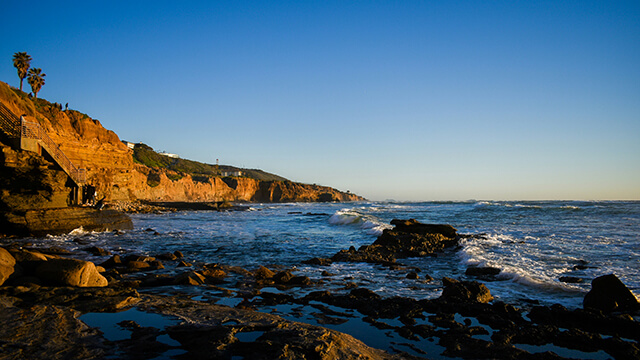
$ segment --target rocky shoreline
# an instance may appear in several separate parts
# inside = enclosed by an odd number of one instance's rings
[[[355,286],[347,293],[332,293],[322,288],[322,283],[296,274],[295,269],[259,268],[252,271],[228,264],[205,264],[186,258],[179,252],[153,255],[112,253],[75,239],[82,249],[72,253],[56,247],[34,249],[20,240],[5,240],[0,251],[0,359],[45,358],[84,359],[121,358],[230,359],[234,357],[253,359],[412,359],[441,356],[414,344],[425,340],[437,346],[444,356],[469,359],[563,359],[560,355],[549,350],[566,349],[583,355],[594,353],[618,359],[636,359],[640,357],[640,322],[636,319],[640,308],[634,295],[613,274],[594,279],[592,289],[585,297],[583,309],[568,309],[560,305],[519,308],[496,300],[480,281],[462,281],[451,278],[433,279],[404,266],[400,261],[406,257],[435,256],[446,249],[455,249],[460,236],[452,226],[421,224],[413,220],[393,220],[394,228],[386,230],[372,245],[342,250],[329,259],[301,259],[301,263],[317,266],[319,271],[331,262],[368,262],[388,267],[389,271],[403,271],[423,281],[442,281],[443,290],[440,298],[419,300],[401,297],[383,298],[367,288]],[[332,325],[357,319],[383,331],[396,334],[407,341],[393,345],[394,354],[368,346],[349,335],[324,327],[287,320],[283,317],[254,310],[280,305],[290,306],[305,311],[312,309],[318,324]],[[129,336],[119,340],[111,340],[99,329],[89,327],[83,320],[85,314],[133,311],[164,315],[167,323],[157,326],[144,326],[134,319],[117,324]],[[216,291],[234,301],[232,307],[212,303],[189,289],[203,289]],[[469,268],[480,279],[492,276],[492,268]],[[301,289],[293,294],[266,290],[273,289]],[[86,261],[88,256],[102,259],[96,262]]]

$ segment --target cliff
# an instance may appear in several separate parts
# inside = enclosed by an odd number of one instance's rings
[[[223,177],[208,175],[194,175],[165,168],[148,166],[134,162],[133,151],[126,146],[113,131],[105,129],[99,121],[75,110],[62,111],[60,106],[41,99],[30,99],[24,93],[9,87],[6,83],[0,82],[0,101],[16,115],[25,114],[27,119],[37,121],[76,167],[86,169],[87,183],[96,187],[98,198],[106,197],[106,201],[230,201],[281,202],[342,201],[355,201],[364,199],[356,195],[339,191],[328,187],[296,183],[289,181],[272,180],[268,181],[244,177]],[[57,172],[58,181],[49,181],[45,187],[60,188],[50,196],[51,202],[46,205],[41,201],[33,204],[36,208],[63,206],[66,192],[64,176]],[[33,157],[37,155],[16,155],[7,150],[0,166],[16,171],[30,172],[28,162],[22,162],[23,170],[18,170],[21,166],[12,165],[5,159],[21,156]],[[33,164],[34,168],[51,170],[51,164]],[[6,181],[3,186],[8,192],[13,193],[16,189],[10,190],[6,187],[15,187],[15,181],[9,186]],[[22,190],[28,192],[33,189],[33,185],[26,185]],[[14,200],[4,199],[6,207]],[[35,176],[54,176],[43,173]],[[41,195],[39,200],[46,199]]]

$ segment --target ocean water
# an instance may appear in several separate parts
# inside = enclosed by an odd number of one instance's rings
[[[190,211],[160,214],[137,214],[132,216],[135,229],[119,235],[110,232],[89,234],[79,230],[63,236],[52,236],[28,240],[38,246],[56,245],[74,250],[88,246],[79,243],[102,247],[113,252],[136,253],[152,255],[179,250],[184,253],[187,261],[194,263],[217,263],[240,266],[252,271],[261,265],[274,268],[294,268],[296,273],[323,281],[321,287],[336,293],[347,292],[353,284],[373,290],[383,296],[403,296],[419,299],[439,297],[442,289],[440,279],[445,276],[469,280],[476,280],[464,274],[468,266],[494,266],[503,271],[491,281],[484,281],[496,298],[517,305],[525,305],[534,300],[546,305],[559,303],[570,308],[580,307],[585,293],[590,289],[590,281],[597,276],[614,273],[636,294],[640,295],[640,202],[600,201],[548,201],[524,202],[468,201],[464,202],[431,202],[409,203],[379,202],[313,204],[252,204],[249,210],[232,212]],[[459,248],[446,251],[437,257],[402,259],[398,262],[419,270],[420,279],[412,280],[405,278],[410,269],[394,270],[371,264],[336,263],[328,267],[303,265],[301,261],[316,257],[330,257],[341,249],[371,244],[393,219],[411,219],[427,223],[450,223],[462,234],[483,235],[463,240]],[[559,280],[563,275],[583,279],[583,283],[566,283]],[[304,291],[315,291],[319,288],[289,290],[302,297]],[[87,255],[87,259],[98,263],[107,259]],[[426,273],[436,280],[428,282],[421,280]],[[329,277],[320,275],[325,270],[334,275]],[[178,271],[168,267],[167,272]]]

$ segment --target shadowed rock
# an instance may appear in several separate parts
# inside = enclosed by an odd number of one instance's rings
[[[376,263],[386,265],[393,265],[398,258],[433,256],[448,247],[454,247],[457,243],[456,229],[449,225],[431,224],[423,224],[413,219],[408,220],[392,220],[391,224],[396,226],[392,229],[385,229],[373,244],[363,246],[358,249],[341,250],[331,258],[332,261]]]
[[[592,288],[585,296],[583,302],[584,308],[594,308],[605,312],[618,311],[636,311],[640,310],[640,305],[634,294],[620,281],[618,277],[613,274],[609,274],[596,278],[592,281]]]
[[[493,299],[493,297],[490,293],[489,289],[483,284],[476,281],[460,281],[446,277],[443,280],[444,289],[440,299],[442,300],[451,301],[474,302],[487,303]]]

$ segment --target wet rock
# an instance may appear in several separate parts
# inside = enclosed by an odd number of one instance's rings
[[[486,303],[494,299],[490,293],[489,289],[483,284],[476,281],[460,281],[446,277],[443,280],[444,289],[440,299],[445,301],[464,302],[475,302]]]
[[[177,250],[173,253],[178,259],[182,259],[184,256],[182,252]]]
[[[148,262],[132,260],[133,261],[128,261],[126,264],[126,270],[130,272],[143,271],[147,270],[151,270],[151,264]]]
[[[417,221],[415,219],[403,220],[393,219],[390,224],[395,226],[395,230],[400,232],[422,234],[441,234],[445,237],[450,238],[455,238],[457,234],[457,230],[450,225],[442,224],[424,224]]]
[[[584,308],[594,308],[605,312],[618,311],[636,311],[640,310],[640,305],[635,295],[613,274],[596,277],[592,282],[592,289],[584,296],[583,305]]]
[[[271,279],[274,277],[275,273],[269,269],[263,266],[261,266],[255,271],[254,275],[256,279],[260,280]]]
[[[174,279],[173,283],[177,285],[202,285],[206,282],[206,278],[200,273],[193,271],[183,273],[179,275]]]
[[[193,265],[190,263],[188,263],[184,261],[180,261],[177,266],[178,267],[190,267]]]
[[[455,246],[457,242],[456,229],[448,225],[424,224],[412,219],[410,220],[393,220],[394,229],[385,229],[373,244],[363,246],[356,250],[352,248],[340,251],[331,258],[332,261],[355,262],[364,262],[375,263],[389,266],[393,266],[397,258],[433,256],[447,248]]]
[[[95,265],[91,262],[73,259],[53,259],[44,262],[36,268],[36,276],[44,281],[57,285],[66,286],[89,287],[103,287],[108,285],[107,279],[98,272]]]
[[[0,357],[4,359],[42,359],[46,358],[69,359],[103,359],[108,352],[108,348],[105,344],[97,329],[92,329],[78,319],[79,312],[65,307],[37,305],[28,308],[4,307],[0,306]]]
[[[111,258],[101,264],[101,266],[105,267],[106,268],[111,268],[124,265],[123,264],[123,262],[120,256],[118,255],[113,255]]]
[[[279,272],[273,276],[273,279],[276,283],[281,284],[287,284],[294,277],[289,269],[285,271],[283,271]]]
[[[94,246],[92,247],[91,247],[83,249],[85,251],[90,253],[95,256],[107,256],[111,255],[111,252],[102,248],[101,248]]]
[[[186,357],[195,359],[232,358],[240,358],[261,360],[274,359],[315,359],[319,360],[340,359],[368,359],[372,360],[385,359],[391,360],[404,358],[404,356],[389,354],[381,350],[368,347],[361,342],[348,335],[324,328],[296,322],[290,322],[276,316],[242,309],[231,308],[177,299],[163,299],[161,310],[169,314],[178,314],[186,322],[166,328],[168,333],[173,338],[181,343],[182,348],[187,351]],[[243,332],[255,333],[253,341],[243,341]],[[172,301],[176,304],[172,306],[167,301]]]
[[[558,279],[558,280],[562,282],[569,283],[580,283],[584,282],[584,279],[578,277],[570,276],[563,276]]]
[[[225,278],[227,274],[224,270],[217,268],[219,269],[204,269],[200,272],[205,278],[207,283],[210,284],[218,284],[223,283]]]
[[[154,256],[158,259],[168,261],[174,261],[178,259],[178,258],[175,254],[171,253],[165,253]]]
[[[156,260],[156,258],[149,256],[142,255],[138,255],[132,254],[133,255],[129,255],[124,258],[124,262],[127,263],[132,261],[149,262]]]
[[[319,266],[328,266],[332,264],[333,262],[332,260],[323,258],[319,258],[315,257],[315,258],[310,259],[302,262],[303,264]]]
[[[0,248],[0,286],[14,273],[16,261],[14,257],[4,248]]]
[[[501,272],[501,268],[489,267],[468,267],[465,272],[465,275],[472,276],[477,276],[481,277],[486,276],[493,276],[497,275]]]
[[[411,272],[407,274],[406,277],[408,279],[416,280],[419,279],[419,276],[417,272]]]

